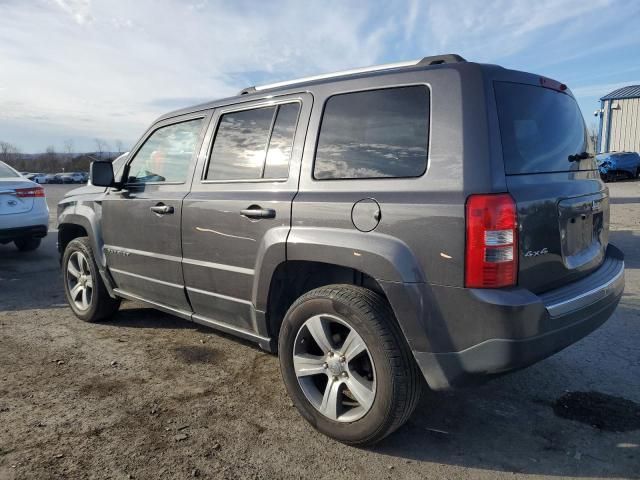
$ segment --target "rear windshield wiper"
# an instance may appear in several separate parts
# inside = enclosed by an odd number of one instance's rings
[[[590,158],[592,156],[587,152],[586,151],[581,153],[570,155],[568,156],[568,160],[571,162],[575,162],[586,159]]]

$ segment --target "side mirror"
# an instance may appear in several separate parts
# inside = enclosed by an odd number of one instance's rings
[[[92,185],[103,187],[112,187],[116,186],[115,184],[113,168],[111,162],[103,161],[95,161],[91,163],[90,170],[90,181]]]

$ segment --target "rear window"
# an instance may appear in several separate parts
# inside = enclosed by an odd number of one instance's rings
[[[546,88],[536,86],[503,82],[494,82],[506,174],[542,173],[575,170],[591,170],[596,168],[592,157],[575,163],[569,160],[570,156],[588,151],[587,135],[583,118],[576,101],[567,94]]]
[[[395,88],[340,94],[332,97],[326,102],[319,137],[314,168],[314,178],[319,180],[336,179],[353,179],[395,177],[419,177],[425,172],[427,164],[429,105],[429,92],[425,86],[409,86]]]
[[[7,165],[1,162],[0,163],[0,177],[19,177],[20,175],[15,171]]]

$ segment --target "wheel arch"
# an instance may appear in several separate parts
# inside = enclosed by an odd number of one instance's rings
[[[402,310],[390,295],[390,290],[384,287],[388,284],[421,283],[426,281],[421,266],[407,245],[396,238],[384,234],[358,232],[339,229],[305,228],[294,227],[286,238],[281,238],[278,257],[287,259],[277,263],[271,260],[263,263],[257,272],[253,301],[257,310],[265,313],[265,334],[275,340],[287,310],[298,297],[315,288],[332,284],[347,284],[363,286],[379,294],[389,303],[400,327],[406,337],[405,319],[401,318]],[[415,331],[415,327],[409,326],[408,331]],[[270,264],[272,268],[264,268]],[[265,254],[264,259],[270,258]]]

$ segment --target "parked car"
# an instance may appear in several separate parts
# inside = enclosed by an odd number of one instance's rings
[[[44,179],[44,183],[51,184],[59,184],[63,183],[62,179],[59,175],[55,174],[46,174]]]
[[[5,163],[0,161],[0,244],[5,244],[13,242],[19,251],[31,251],[37,249],[43,237],[47,235],[49,212],[43,187],[27,179]]]
[[[57,179],[59,177],[60,183],[67,184],[76,183],[74,178],[72,174],[70,173],[63,172],[56,174]]]
[[[36,183],[41,184],[46,183],[46,174],[42,173],[34,173],[27,177],[28,178]]]
[[[72,179],[74,184],[75,183],[86,183],[87,180],[83,172],[70,172],[69,175]]]
[[[255,342],[264,349],[278,353],[285,386],[297,410],[319,431],[347,444],[373,444],[405,423],[416,406],[424,380],[433,391],[468,385],[530,365],[572,344],[604,323],[615,309],[624,289],[624,255],[608,241],[609,195],[588,148],[583,117],[570,90],[562,83],[536,75],[468,62],[455,54],[244,89],[238,96],[165,114],[153,123],[127,157],[122,176],[116,180],[112,163],[93,162],[90,182],[105,189],[66,197],[58,205],[58,240],[66,298],[77,317],[91,323],[114,315],[122,299],[132,299],[178,316]]]
[[[621,177],[630,178],[636,178],[640,177],[640,155],[635,152],[612,152],[610,153],[601,154],[596,157],[600,174],[605,181],[610,181],[615,180]]]

